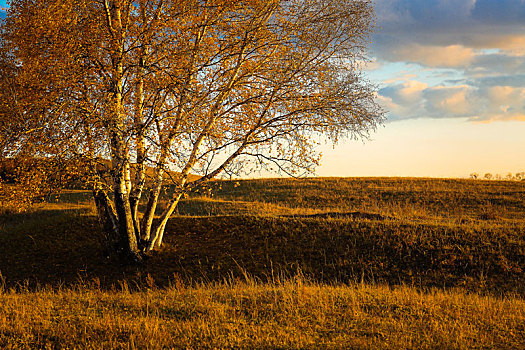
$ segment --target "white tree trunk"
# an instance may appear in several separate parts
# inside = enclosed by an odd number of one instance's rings
[[[135,110],[134,121],[135,135],[136,157],[136,163],[135,174],[132,191],[130,193],[130,202],[135,231],[140,243],[141,229],[138,216],[138,211],[139,203],[141,199],[145,183],[145,167],[146,155],[144,129],[144,82],[145,68],[144,68],[146,57],[148,53],[148,47],[147,40],[141,40],[141,47],[139,51],[138,64],[135,91]],[[146,12],[146,0],[141,0],[139,3],[141,18],[141,25],[144,31],[147,25]]]
[[[110,137],[114,199],[116,214],[118,221],[119,240],[123,255],[126,260],[136,262],[141,260],[138,247],[138,242],[134,224],[130,201],[131,182],[130,177],[130,161],[128,147],[126,143],[126,130],[124,124],[123,91],[123,84],[124,68],[123,70],[125,34],[122,19],[122,3],[115,1],[110,6],[106,0],[105,5],[108,21],[108,28],[112,36],[112,64],[111,89],[108,91],[112,102],[108,108],[108,130]]]
[[[166,225],[169,219],[173,213],[180,200],[182,193],[177,194],[169,203],[166,209],[161,216],[160,221],[155,231],[155,235],[150,238],[147,248],[148,252],[149,251],[153,250],[155,246],[160,247],[162,243],[163,237],[165,231]]]
[[[150,191],[148,201],[145,212],[143,217],[142,226],[142,236],[145,241],[149,241],[151,237],[151,230],[155,213],[157,206],[162,186],[163,176],[163,169],[158,169],[158,167],[156,171],[157,173],[154,188]]]

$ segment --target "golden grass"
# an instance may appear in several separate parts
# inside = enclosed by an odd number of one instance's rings
[[[0,214],[0,336],[0,348],[24,349],[45,348],[141,349],[174,348],[365,348],[430,348],[482,348],[525,349],[525,182],[381,178],[327,178],[323,179],[273,179],[214,182],[207,193],[197,192],[185,199],[168,225],[163,248],[151,255],[143,267],[122,266],[102,254],[101,235],[88,192],[70,190],[34,208],[30,213]]]
[[[310,283],[300,277],[277,283],[258,283],[252,280],[186,287],[180,283],[165,289],[149,288],[139,292],[119,291],[102,291],[93,284],[72,289],[46,289],[36,292],[5,292],[0,295],[0,344],[1,348],[32,349],[36,348],[135,349],[186,348],[191,349],[218,348],[334,348],[341,349],[358,348],[423,349],[450,348],[465,349],[488,348],[515,349],[525,346],[525,300],[513,298],[498,299],[492,297],[466,294],[460,291],[420,293],[411,288],[359,284],[348,286],[333,286]]]
[[[443,221],[472,220],[478,221],[497,220],[523,221],[525,208],[525,181],[493,181],[449,179],[403,178],[307,178],[305,179],[272,179],[229,181],[218,181],[210,185],[212,197],[223,200],[265,203],[289,208],[328,211],[357,211],[374,212],[387,216],[392,216],[398,219]]]

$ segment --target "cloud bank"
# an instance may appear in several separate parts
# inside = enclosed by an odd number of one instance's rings
[[[402,79],[390,77],[384,80],[379,95],[379,100],[390,111],[391,119],[426,118],[467,118],[478,121],[507,120],[525,120],[525,1],[521,0],[376,0],[377,22],[379,28],[374,37],[372,51],[384,74],[389,74],[388,68],[396,64],[404,64],[418,72],[417,76],[407,75]],[[442,79],[428,79],[429,76],[437,77],[441,73]],[[442,74],[444,70],[448,70],[448,74]]]

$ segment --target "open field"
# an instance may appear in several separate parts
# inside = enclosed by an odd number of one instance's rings
[[[525,346],[525,182],[385,178],[280,179],[220,181],[184,200],[168,227],[163,248],[151,255],[144,266],[121,266],[103,256],[99,227],[88,193],[69,191],[25,214],[3,214],[0,218],[0,269],[2,276],[0,347],[22,344],[27,348],[57,344],[72,347],[105,342],[107,348],[176,346],[207,347],[239,346],[297,348],[305,347],[410,348],[467,348],[484,347],[519,348]]]

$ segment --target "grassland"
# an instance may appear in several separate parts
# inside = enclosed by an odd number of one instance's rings
[[[498,299],[456,292],[435,291],[428,293],[420,293],[409,287],[372,286],[363,284],[348,286],[328,286],[308,283],[299,278],[279,284],[261,284],[253,281],[203,285],[187,288],[176,284],[166,289],[146,288],[139,292],[119,291],[102,291],[96,286],[81,286],[73,290],[43,290],[36,292],[8,293],[0,295],[0,347],[5,348],[125,348],[145,349],[150,348],[275,348],[288,349],[311,348],[367,348],[414,349],[461,348],[465,349],[486,348],[520,349],[525,342],[525,301],[516,299]]]
[[[99,229],[88,193],[69,191],[27,213],[0,215],[0,267],[3,291],[0,295],[0,348],[64,347],[145,348],[177,347],[202,348],[240,347],[265,348],[523,348],[525,344],[525,182],[385,178],[270,179],[216,182],[184,200],[168,226],[164,247],[150,256],[144,266],[121,266],[103,256]]]

